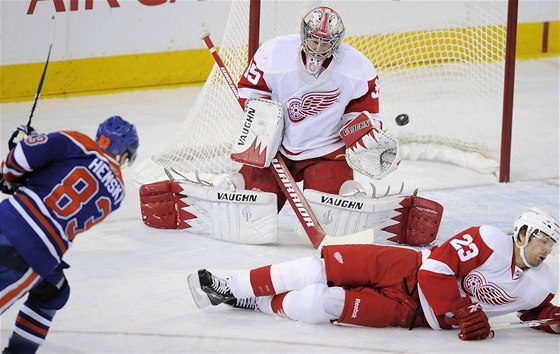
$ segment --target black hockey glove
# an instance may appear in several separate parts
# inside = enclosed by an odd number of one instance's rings
[[[19,186],[19,184],[17,184],[13,183],[9,184],[3,180],[5,179],[3,177],[0,173],[0,184],[1,192],[5,194],[12,195],[13,195],[18,188]]]
[[[37,133],[33,127],[25,125],[19,125],[14,129],[10,138],[8,142],[9,150],[13,149],[20,141],[24,139],[28,136]]]

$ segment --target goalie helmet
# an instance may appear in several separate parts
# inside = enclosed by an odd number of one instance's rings
[[[107,152],[119,159],[125,152],[128,153],[128,166],[134,162],[139,144],[139,139],[135,127],[119,116],[112,116],[100,124],[96,136],[96,140],[101,147]]]
[[[310,57],[317,60],[322,60],[331,56],[338,48],[342,40],[345,29],[341,18],[337,12],[328,7],[322,6],[313,9],[302,18],[301,29],[302,50]]]
[[[549,237],[556,243],[558,242],[560,235],[560,228],[558,222],[550,214],[538,208],[534,207],[529,209],[520,215],[514,224],[513,236],[514,240],[517,240],[521,229],[525,226],[527,227],[526,235],[530,238],[541,232],[545,234]],[[527,238],[526,242],[528,242]]]

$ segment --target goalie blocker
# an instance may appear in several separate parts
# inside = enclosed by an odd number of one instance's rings
[[[276,195],[272,193],[238,190],[229,182],[230,188],[220,186],[216,187],[186,180],[163,181],[142,185],[139,190],[142,219],[147,226],[165,229],[187,229],[191,233],[225,241],[247,244],[258,244],[275,243],[277,235],[277,218]]]
[[[230,158],[235,161],[258,168],[264,168],[269,167],[280,146],[282,139],[284,125],[283,118],[283,108],[281,104],[275,101],[261,98],[250,98],[245,102],[244,116],[237,139],[234,142]]]

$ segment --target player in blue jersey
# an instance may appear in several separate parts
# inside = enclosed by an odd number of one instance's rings
[[[34,353],[45,339],[56,311],[62,308],[68,300],[70,288],[62,270],[69,267],[62,258],[77,234],[86,231],[119,207],[124,197],[124,185],[120,169],[121,165],[134,162],[139,141],[135,127],[118,116],[107,118],[99,127],[95,141],[83,134],[75,131],[65,131],[43,134],[16,131],[10,140],[10,150],[1,166],[3,191],[13,195],[0,202],[0,315],[19,298],[29,293],[17,317],[15,327],[4,353]]]

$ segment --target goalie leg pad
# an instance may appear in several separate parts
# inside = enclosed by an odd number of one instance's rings
[[[230,242],[250,244],[276,243],[277,231],[277,217],[276,194],[257,191],[238,190],[234,191],[228,188],[220,188],[184,180],[186,181],[174,182],[180,197],[177,202],[179,225],[187,228],[190,233]]]
[[[180,197],[173,189],[173,181],[160,181],[158,182],[142,185],[139,190],[140,198],[140,204],[142,219],[145,224],[150,227],[166,229],[174,229],[187,227],[185,225],[181,226],[178,219],[178,212],[177,203]]]
[[[395,209],[401,207],[399,203],[404,197],[383,200],[366,197],[364,193],[359,193],[349,196],[341,196],[337,194],[330,194],[311,189],[304,189],[304,195],[316,216],[321,226],[328,235],[335,236],[340,236],[357,233],[369,229],[373,229],[376,235],[384,227],[391,225],[396,222],[390,218],[398,215]],[[296,231],[297,234],[302,234],[303,228],[298,225]]]
[[[399,223],[385,228],[384,231],[395,233],[397,234],[389,239],[390,241],[415,246],[425,246],[435,242],[443,214],[443,206],[437,202],[424,198],[416,196],[408,196],[400,203],[403,207],[397,209],[401,214],[393,220],[399,221]]]
[[[328,235],[339,236],[357,233],[367,229],[373,229],[377,240],[382,239],[413,246],[423,246],[433,243],[436,239],[444,208],[437,202],[417,196],[407,196],[399,195],[382,198],[374,198],[366,197],[362,192],[349,196],[343,196],[325,193],[309,189],[305,189],[304,194],[321,226]],[[296,231],[297,235],[304,236],[304,229],[298,225]]]
[[[163,181],[145,185],[140,188],[140,196],[142,219],[146,225],[157,228],[176,229],[187,229],[191,233],[226,241],[247,244],[260,244],[276,242],[277,232],[277,219],[276,194],[270,193],[241,190],[233,191],[225,183],[221,188],[185,180],[180,181]]]

